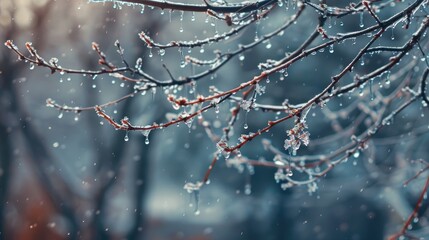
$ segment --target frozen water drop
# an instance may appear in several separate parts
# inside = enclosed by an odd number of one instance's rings
[[[245,195],[250,195],[251,193],[251,184],[247,183],[246,185],[245,183],[244,190]]]
[[[128,131],[127,131],[124,138],[124,141],[127,142],[129,141]]]
[[[159,49],[159,54],[160,56],[164,56],[165,54],[165,50],[163,49]]]

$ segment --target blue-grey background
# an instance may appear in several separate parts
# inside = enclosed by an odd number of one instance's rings
[[[115,99],[131,91],[133,86],[128,84],[121,86],[120,82],[108,76],[92,76],[50,74],[49,70],[37,67],[33,70],[2,45],[0,54],[0,239],[331,239],[383,239],[400,229],[404,220],[411,212],[423,186],[424,174],[405,189],[401,184],[422,167],[417,163],[412,165],[412,160],[428,159],[427,109],[416,103],[397,118],[392,125],[378,134],[364,153],[339,166],[319,181],[317,192],[309,196],[306,185],[283,191],[274,179],[275,169],[256,167],[254,174],[227,166],[224,160],[219,161],[211,175],[209,185],[203,187],[199,196],[199,215],[194,215],[195,201],[183,188],[184,184],[201,180],[217,148],[195,119],[191,130],[184,124],[150,132],[148,146],[140,133],[129,133],[130,141],[124,141],[125,132],[115,130],[92,112],[64,113],[61,119],[57,110],[45,106],[45,99],[52,98],[58,103],[73,106],[91,106]],[[12,39],[21,50],[25,51],[24,43],[30,40],[45,59],[57,57],[61,66],[79,69],[97,69],[97,57],[91,49],[91,42],[97,42],[115,64],[121,64],[113,44],[118,39],[124,48],[127,59],[132,65],[138,57],[142,57],[144,70],[161,78],[169,77],[161,64],[166,64],[175,76],[188,75],[200,69],[188,66],[180,68],[181,55],[177,49],[168,49],[163,57],[153,48],[153,57],[149,57],[149,50],[137,35],[144,30],[158,42],[166,43],[172,40],[190,40],[209,37],[230,29],[224,22],[211,19],[206,23],[206,14],[196,14],[193,22],[191,13],[184,13],[181,23],[181,12],[146,8],[142,14],[140,6],[118,6],[114,8],[112,3],[90,3],[86,1],[0,0],[0,40]],[[298,62],[288,69],[289,76],[282,82],[274,75],[266,85],[266,93],[257,100],[269,104],[280,104],[287,98],[292,104],[308,100],[330,82],[330,77],[340,71],[370,38],[363,37],[334,46],[334,53],[322,52]],[[196,84],[196,92],[207,95],[210,84],[226,90],[250,79],[259,72],[257,65],[267,59],[280,59],[286,52],[295,50],[316,26],[318,14],[308,8],[303,16],[286,32],[244,54],[244,60],[233,59],[212,78],[203,79]],[[299,150],[298,154],[327,154],[351,139],[345,132],[361,111],[357,108],[345,116],[338,117],[339,110],[357,101],[364,106],[371,106],[368,94],[360,97],[355,91],[351,96],[333,99],[327,105],[335,117],[329,120],[327,110],[313,109],[308,118],[310,137],[315,144]],[[166,100],[165,89],[158,89],[156,93],[137,96],[105,110],[118,120],[127,115],[133,123],[144,125],[166,121],[165,113],[176,112]],[[270,16],[223,43],[195,49],[182,49],[183,53],[206,59],[213,59],[215,49],[225,51],[237,49],[239,43],[246,44],[281,25],[284,20],[295,12],[292,2],[288,10],[284,6],[275,10]],[[282,149],[287,130],[294,122],[288,122],[251,142],[242,149],[242,154],[250,158],[272,160],[273,155],[265,150],[261,143],[262,138],[270,139],[273,145]],[[235,128],[235,140],[242,133],[256,131],[276,116],[270,113],[252,111],[241,115]],[[354,15],[338,20],[329,18],[326,29],[333,32],[359,30],[359,15]],[[204,117],[212,123],[216,133],[220,134],[233,103],[227,102],[220,106],[220,113],[209,112]],[[385,32],[381,41],[393,46],[401,46],[412,33],[398,26]],[[364,56],[368,63],[354,70],[358,73],[369,72],[374,66],[384,64],[389,55]],[[414,225],[418,236],[425,236],[427,202],[423,202],[421,222]],[[393,7],[383,9],[379,16],[384,19],[403,8],[408,3],[399,3]],[[190,96],[190,86],[184,86],[180,95]],[[365,14],[364,22],[368,27],[375,21]],[[403,79],[397,79],[386,92],[395,88]],[[328,1],[328,3],[345,5],[350,1]],[[353,81],[351,74],[344,77],[344,84]],[[251,184],[251,195],[245,194],[245,186]],[[242,128],[245,121],[249,126],[248,131]]]

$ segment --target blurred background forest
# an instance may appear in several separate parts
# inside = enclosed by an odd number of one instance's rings
[[[183,189],[184,184],[201,179],[211,161],[211,155],[217,148],[196,121],[190,129],[184,124],[150,132],[148,145],[143,134],[129,132],[130,141],[124,141],[125,131],[116,131],[93,112],[65,113],[45,106],[47,97],[71,106],[90,106],[110,101],[133,91],[133,87],[110,78],[106,75],[96,77],[68,74],[50,73],[49,69],[35,68],[17,60],[17,56],[2,45],[0,52],[0,213],[0,239],[266,239],[351,239],[383,239],[400,229],[404,221],[412,211],[426,177],[417,178],[405,189],[402,183],[416,174],[422,166],[418,159],[428,160],[428,110],[420,104],[413,104],[372,140],[369,149],[338,166],[318,182],[318,190],[311,195],[301,186],[283,190],[274,179],[275,169],[260,167],[238,171],[221,160],[210,175],[210,183],[199,192],[199,214],[195,214],[195,199]],[[2,43],[11,38],[21,49],[28,40],[46,58],[57,57],[61,65],[79,69],[98,69],[98,57],[91,49],[91,42],[97,42],[112,61],[121,64],[113,42],[119,39],[130,62],[142,56],[144,68],[155,76],[168,76],[162,64],[169,66],[176,76],[196,70],[188,66],[180,68],[180,53],[171,48],[164,56],[149,50],[137,35],[143,30],[159,42],[203,38],[230,29],[223,23],[205,22],[206,14],[196,14],[194,22],[190,13],[146,8],[143,13],[141,7],[89,2],[85,0],[0,0],[0,38]],[[335,53],[321,52],[305,63],[297,62],[295,67],[288,70],[291,86],[271,78],[277,85],[268,85],[264,103],[282,102],[285,95],[293,102],[300,102],[318,92],[355,52],[350,48],[335,48]],[[296,24],[290,32],[255,49],[252,53],[233,60],[211,78],[198,83],[201,89],[213,84],[222,89],[232,88],[238,84],[225,76],[250,80],[258,71],[257,66],[262,59],[284,57],[284,51],[298,46],[312,29],[307,27],[318,18],[309,13]],[[340,110],[351,101],[332,99],[324,109],[315,109],[308,121],[311,139],[316,144],[299,153],[329,152],[341,147],[349,137],[347,127],[371,103],[367,94],[356,111],[340,116]],[[131,98],[109,109],[119,119],[126,115],[139,123],[165,122],[167,112],[174,111],[161,90],[157,92]],[[269,20],[253,26],[227,41],[225,45],[211,45],[203,49],[192,49],[192,53],[202,57],[213,54],[214,49],[226,50],[240,43],[250,43],[257,35],[274,28],[285,16],[275,13]],[[281,149],[290,124],[282,127],[251,142],[241,152],[250,158],[272,160],[273,154],[263,149],[262,138],[266,138]],[[237,127],[236,132],[255,131],[268,120],[257,111],[239,117],[239,125],[248,124],[249,130]],[[418,223],[413,224],[414,236],[428,237],[427,218],[428,203],[424,200]],[[207,117],[218,132],[230,107],[226,104],[221,107],[219,115],[209,112]],[[387,31],[386,40],[401,45],[410,33],[397,27],[394,32]],[[358,26],[359,16],[350,16],[341,26],[350,32]],[[398,9],[386,8],[383,13],[387,16]],[[331,28],[339,28],[341,23],[331,21]],[[391,88],[400,84],[391,82]],[[363,46],[358,42],[355,50]]]

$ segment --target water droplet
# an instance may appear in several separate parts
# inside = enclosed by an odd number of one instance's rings
[[[360,156],[360,152],[359,151],[355,151],[353,155],[354,158],[358,158]]]
[[[59,119],[63,118],[63,112],[61,110],[58,116]]]
[[[246,122],[243,126],[244,129],[248,129],[248,124]]]
[[[145,142],[145,143],[147,146],[150,142],[148,137],[146,137]]]
[[[245,195],[250,195],[251,193],[251,184],[250,183],[246,183],[244,187],[244,191]]]
[[[363,11],[360,15],[360,20],[359,27],[363,28],[364,26],[363,20],[364,22],[363,15]]]
[[[239,60],[242,61],[245,59],[245,56],[242,54],[239,55]]]
[[[159,54],[160,56],[164,56],[165,54],[165,50],[163,49],[159,49]]]
[[[124,138],[124,141],[127,142],[129,141],[128,131],[127,130]]]
[[[34,63],[31,62],[30,64],[30,68],[28,69],[33,70],[35,67]]]
[[[285,68],[282,73],[284,78],[285,78],[289,75],[288,72],[287,68]]]
[[[216,105],[215,108],[215,113],[218,114],[220,110],[219,105]]]
[[[332,53],[330,54],[334,53],[334,51],[333,44],[331,44],[329,48],[329,53]]]

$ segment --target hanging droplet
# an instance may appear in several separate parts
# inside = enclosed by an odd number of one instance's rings
[[[34,63],[31,62],[30,64],[30,68],[28,69],[33,70],[35,67]]]
[[[390,71],[387,71],[387,75],[385,81],[385,83],[388,87],[390,84]]]
[[[287,68],[285,68],[282,73],[284,78],[286,78],[288,76],[288,72]]]
[[[365,62],[363,56],[361,57],[361,61],[360,65],[363,66],[365,65]]]
[[[194,194],[195,206],[194,210],[194,214],[198,216],[199,214],[200,216],[199,203],[199,190],[195,190],[190,194]]]
[[[183,29],[183,19],[184,11],[181,11],[180,20],[180,27],[179,32],[183,33],[181,32],[185,31]]]
[[[242,54],[239,55],[239,60],[242,61],[245,59],[245,56]]]
[[[287,175],[288,177],[292,177],[293,175],[293,171],[289,168],[287,171]]]
[[[150,142],[148,137],[146,137],[145,142],[146,145],[149,145]]]
[[[248,124],[246,123],[244,123],[243,127],[244,129],[248,129]]]
[[[195,21],[195,12],[192,12],[191,21]]]
[[[251,193],[251,184],[250,183],[246,183],[244,187],[244,191],[245,195],[250,195]]]
[[[216,105],[215,108],[215,113],[218,114],[220,110],[219,105]]]
[[[330,54],[334,53],[334,48],[332,43],[329,48],[329,53],[332,53]]]
[[[149,51],[149,57],[152,58],[153,57],[152,48],[150,48]]]
[[[270,80],[268,76],[266,79],[266,83],[270,83]]]
[[[127,142],[129,141],[128,131],[127,130],[124,138],[124,141]]]
[[[63,112],[61,110],[58,116],[59,119],[63,118]]]
[[[363,11],[360,15],[360,20],[359,27],[363,28],[364,26],[363,20],[364,22],[363,15]]]
[[[165,50],[163,49],[159,49],[159,54],[160,56],[164,56],[165,54]]]

